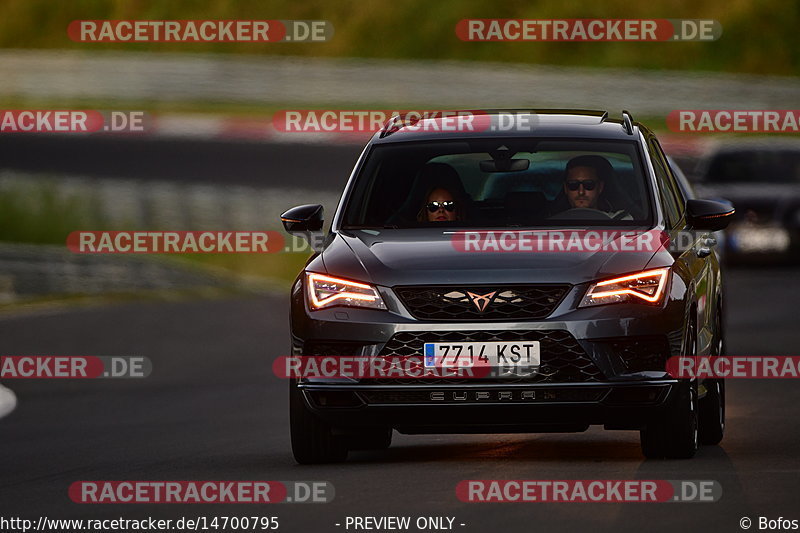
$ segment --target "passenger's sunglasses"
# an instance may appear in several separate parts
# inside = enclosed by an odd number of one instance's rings
[[[427,208],[429,212],[433,213],[437,211],[441,208],[445,209],[448,212],[453,212],[455,209],[455,201],[446,201],[440,202],[436,201],[432,201],[427,204]]]
[[[585,190],[590,191],[594,190],[596,186],[597,182],[594,180],[582,180],[584,181],[576,180],[567,181],[567,188],[571,191],[576,191],[580,188],[581,184]]]

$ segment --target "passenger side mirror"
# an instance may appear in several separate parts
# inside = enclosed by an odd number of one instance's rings
[[[691,199],[687,201],[687,220],[693,229],[714,231],[721,230],[728,226],[732,216],[735,212],[734,206],[711,200]]]
[[[308,243],[313,251],[320,252],[324,247],[325,236],[322,231],[323,223],[323,206],[318,204],[308,204],[291,208],[281,215],[281,220],[285,230],[292,236],[304,238]]]
[[[323,206],[318,204],[309,204],[294,207],[288,210],[281,215],[281,220],[285,230],[291,234],[299,234],[312,231],[321,231],[323,224]]]

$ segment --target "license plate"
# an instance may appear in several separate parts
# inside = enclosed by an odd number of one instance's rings
[[[754,227],[742,225],[734,228],[730,232],[731,249],[744,253],[785,252],[789,247],[791,242],[791,238],[787,230],[781,227]]]
[[[525,367],[539,367],[540,361],[540,341],[526,341],[512,342],[497,341],[493,342],[436,343],[424,343],[424,359],[426,368],[483,367],[500,368],[520,366]]]

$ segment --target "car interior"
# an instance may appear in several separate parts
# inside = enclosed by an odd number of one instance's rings
[[[382,160],[376,179],[368,180],[370,190],[357,190],[352,198],[361,200],[360,221],[349,220],[350,225],[365,227],[416,227],[434,224],[457,225],[463,224],[496,227],[519,227],[547,225],[555,221],[576,220],[610,221],[615,219],[640,220],[647,218],[648,210],[641,180],[628,157],[623,154],[600,154],[610,161],[614,170],[612,178],[605,181],[597,210],[571,209],[563,188],[566,163],[570,158],[587,153],[563,152],[516,153],[513,161],[526,161],[525,170],[485,172],[482,163],[492,157],[487,153],[449,154],[415,158],[391,156]],[[455,222],[421,222],[419,213],[427,200],[425,196],[436,187],[450,192],[458,205],[461,220]],[[644,198],[637,202],[632,198]]]

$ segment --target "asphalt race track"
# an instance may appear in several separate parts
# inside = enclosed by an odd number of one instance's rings
[[[739,519],[748,515],[757,527],[758,516],[799,518],[800,383],[795,380],[728,381],[728,430],[721,447],[703,447],[692,461],[646,461],[641,458],[637,432],[606,432],[594,427],[584,434],[423,436],[396,436],[392,448],[385,452],[354,452],[346,465],[296,466],[289,450],[286,383],[271,375],[271,361],[288,347],[287,295],[270,297],[202,302],[140,303],[0,318],[3,354],[145,355],[153,361],[153,375],[143,380],[29,381],[5,382],[18,393],[18,410],[0,421],[0,512],[4,516],[82,518],[278,515],[282,531],[342,531],[345,516],[455,516],[456,531],[740,531]],[[127,480],[327,480],[336,487],[335,500],[329,504],[226,505],[79,505],[68,500],[67,487],[76,480]],[[718,503],[538,504],[534,503],[468,504],[456,500],[455,485],[465,479],[703,479],[720,481],[724,493]],[[730,355],[796,355],[800,340],[797,324],[798,270],[734,270],[726,272]]]

